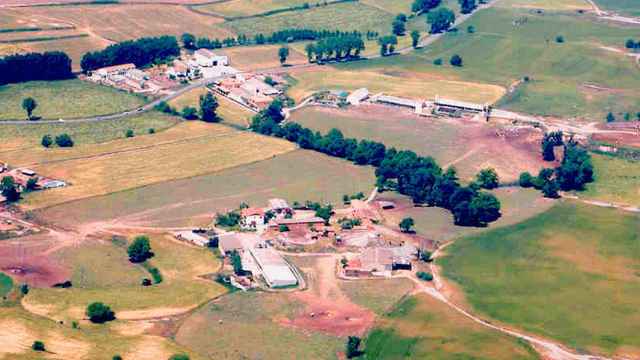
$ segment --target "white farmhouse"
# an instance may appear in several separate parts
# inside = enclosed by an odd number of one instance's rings
[[[354,91],[349,95],[347,97],[347,101],[350,105],[354,105],[355,106],[359,105],[365,100],[369,97],[369,92],[367,88],[361,88]]]
[[[198,64],[199,66],[204,67],[211,67],[228,66],[228,57],[226,56],[217,55],[208,49],[200,49],[194,52],[194,59]]]

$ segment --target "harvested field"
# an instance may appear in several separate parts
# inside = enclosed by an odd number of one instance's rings
[[[518,224],[459,239],[446,250],[447,256],[436,261],[443,267],[445,276],[460,286],[474,310],[502,323],[557,340],[570,347],[593,353],[622,358],[637,358],[640,351],[639,323],[637,310],[640,288],[637,270],[640,266],[637,239],[640,221],[638,214],[569,202],[561,202],[550,210]]]
[[[24,6],[47,5],[70,5],[85,3],[89,4],[97,2],[96,0],[3,0],[5,5],[8,7],[15,6]],[[153,3],[158,4],[166,4],[170,5],[179,4],[198,4],[208,2],[208,0],[153,0]],[[148,4],[150,0],[117,0],[121,3],[143,3]],[[98,3],[96,6],[100,6]]]
[[[215,95],[219,105],[216,113],[223,119],[223,123],[244,127],[248,126],[251,118],[254,114],[243,107],[229,100],[223,96]],[[199,108],[199,97],[209,91],[204,88],[196,88],[170,101],[169,104],[180,111],[185,107],[188,106]]]
[[[231,63],[230,65],[242,71],[252,71],[276,68],[281,66],[278,55],[278,50],[281,45],[265,45],[263,46],[238,47],[226,48],[215,51],[219,54],[229,56]],[[289,56],[287,60],[286,64],[293,65],[302,64],[307,62],[307,58],[303,53],[298,51],[292,46]]]
[[[539,150],[540,132],[525,128],[513,129],[461,119],[433,119],[416,116],[411,110],[388,106],[367,104],[341,110],[322,107],[308,107],[292,113],[292,120],[306,127],[326,133],[333,128],[338,128],[348,137],[379,141],[390,147],[412,150],[421,155],[434,157],[443,167],[454,166],[463,180],[470,180],[480,169],[494,167],[503,181],[515,181],[521,172],[526,171],[536,174],[541,167],[549,166],[540,159]]]
[[[389,26],[395,15],[388,13],[377,8],[355,2],[332,5],[300,11],[288,12],[266,16],[256,19],[245,19],[226,22],[225,27],[236,33],[242,33],[250,37],[260,33],[269,34],[279,30],[290,28],[305,28],[321,30],[323,29],[348,31],[357,30],[364,32],[369,30],[384,33],[388,32]]]
[[[13,286],[13,282],[12,278],[7,275],[3,273],[0,273],[0,297],[4,297],[5,296],[12,290]]]
[[[227,17],[233,17],[253,15],[258,14],[277,9],[280,9],[295,6],[300,6],[309,2],[305,0],[233,0],[229,1],[203,5],[194,7],[197,10],[214,14],[218,14]]]
[[[21,47],[25,49],[19,52],[31,51],[32,52],[63,51],[72,59],[72,71],[81,71],[80,63],[83,55],[88,52],[100,50],[111,44],[113,42],[94,36],[90,36],[86,37],[67,39],[63,39],[48,41],[43,41],[17,44]]]
[[[34,116],[39,116],[45,119],[54,119],[52,120],[75,118],[116,113],[135,108],[144,103],[144,98],[128,94],[112,88],[75,79],[69,80],[44,82],[38,81],[0,86],[0,106],[3,110],[0,116],[0,121],[17,119],[22,120],[26,118],[26,114],[21,106],[23,98],[32,97],[37,101],[38,105],[34,112]]]
[[[179,226],[202,225],[210,223],[212,216],[217,212],[236,208],[242,202],[258,205],[265,204],[268,199],[275,197],[282,197],[292,202],[310,200],[339,204],[343,193],[369,192],[375,181],[372,168],[355,166],[345,161],[308,151],[297,150],[266,160],[202,176],[166,182],[58,206],[39,212],[40,217],[60,224],[72,226],[78,222],[87,222],[116,219],[126,223],[139,224],[145,226]]]
[[[26,198],[25,205],[29,208],[40,208],[89,197],[96,196],[166,181],[206,174],[232,167],[267,159],[276,155],[292,151],[296,146],[289,142],[252,133],[235,131],[225,126],[198,122],[188,122],[158,134],[123,139],[91,146],[78,146],[71,149],[50,149],[40,148],[25,152],[3,152],[3,159],[16,166],[29,166],[42,175],[65,180],[71,184],[67,187],[29,194]]]
[[[450,212],[444,209],[432,207],[414,207],[409,198],[392,193],[382,193],[376,199],[381,200],[389,200],[396,203],[396,209],[383,212],[387,224],[394,227],[405,217],[412,217],[415,222],[415,228],[418,234],[427,238],[443,242],[448,241],[463,235],[486,231],[486,228],[461,227],[453,224],[453,218]],[[531,189],[513,188],[501,188],[493,192],[500,199],[502,217],[488,227],[490,229],[515,224],[547,210],[555,204],[554,200],[543,198],[539,192]]]
[[[299,101],[317,91],[335,89],[354,90],[365,86],[372,93],[384,92],[385,94],[418,99],[433,99],[437,96],[480,103],[492,103],[496,101],[503,95],[505,90],[500,86],[463,81],[422,73],[410,72],[401,70],[395,71],[389,71],[382,69],[373,69],[365,71],[346,71],[329,68],[324,68],[311,71],[304,70],[294,71],[290,74],[298,81],[288,92],[290,96]]]
[[[0,43],[11,43],[32,42],[38,39],[45,38],[50,39],[62,37],[79,36],[86,36],[88,35],[70,27],[69,29],[53,30],[32,31],[22,32],[10,32],[0,33]]]
[[[574,11],[581,10],[588,11],[594,9],[587,0],[507,0],[499,3],[498,6],[505,7],[527,8],[532,9],[540,9],[552,11]]]
[[[232,35],[229,31],[222,29],[219,25],[223,19],[197,14],[182,6],[168,5],[159,6],[152,4],[141,4],[139,5],[97,5],[75,6],[59,6],[20,8],[8,8],[0,9],[0,17],[6,17],[18,19],[31,19],[42,22],[46,21],[51,22],[74,25],[77,29],[111,41],[122,41],[147,36],[172,35],[179,36],[186,31],[198,36],[205,36],[223,38]]]
[[[92,144],[125,138],[126,130],[132,129],[136,135],[145,134],[152,128],[158,133],[177,124],[181,119],[171,116],[155,112],[148,112],[142,114],[117,120],[90,123],[84,122],[80,123],[66,122],[51,124],[43,124],[35,122],[27,126],[23,125],[14,125],[0,124],[0,139],[2,143],[0,147],[0,160],[4,153],[22,149],[23,151],[29,148],[40,147],[41,138],[48,133],[53,136],[63,133],[69,134],[77,145]]]
[[[43,252],[50,248],[56,240],[54,237],[40,235],[18,239],[14,241],[10,240],[4,241],[0,247],[0,271],[9,275],[14,279],[16,283],[26,283],[31,286],[42,287],[49,287],[55,284],[68,280],[70,273],[69,269],[59,262],[44,255]]]
[[[412,0],[362,0],[363,3],[374,7],[379,8],[392,14],[401,14],[399,13],[409,14],[411,11]]]
[[[527,343],[491,330],[477,324],[451,309],[441,302],[425,294],[421,294],[407,298],[396,306],[394,310],[379,321],[377,327],[371,331],[365,341],[365,348],[368,358],[383,359],[433,358],[442,359],[464,359],[468,358],[509,360],[514,359],[538,359],[537,353]]]

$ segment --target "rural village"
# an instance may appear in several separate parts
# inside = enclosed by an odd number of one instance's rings
[[[157,0],[4,0],[0,6],[0,359],[204,360],[209,359],[475,359],[640,360],[639,312],[640,266],[640,4],[626,0],[342,0],[311,3],[300,0]]]

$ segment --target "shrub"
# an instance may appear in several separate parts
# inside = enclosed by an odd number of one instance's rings
[[[185,119],[188,120],[193,120],[198,119],[198,112],[196,108],[187,106],[183,108],[181,116]]]
[[[462,67],[463,65],[463,61],[461,57],[457,54],[454,54],[450,59],[450,64],[453,66],[458,67]]]
[[[51,136],[52,135],[47,134],[42,137],[41,144],[43,147],[48,148],[53,144],[53,140]]]
[[[35,351],[46,351],[44,343],[41,341],[37,340],[35,341],[34,341],[32,345],[32,349]]]
[[[534,186],[534,179],[532,175],[528,172],[524,172],[520,174],[519,179],[519,185],[524,188],[529,188]]]
[[[347,341],[346,350],[346,356],[350,359],[358,356],[362,354],[361,353],[359,349],[361,343],[361,339],[359,337],[355,336],[349,336]]]
[[[155,132],[156,132],[154,128],[149,128],[148,130],[148,134],[155,134]]]
[[[153,256],[150,245],[148,236],[137,236],[127,250],[130,261],[136,263],[144,262],[144,261]]]
[[[168,359],[171,360],[188,360],[190,359],[188,355],[184,354],[174,354]]]
[[[71,136],[65,133],[64,133],[57,136],[56,136],[55,140],[56,144],[60,147],[72,147],[74,146],[74,142],[71,137]]]
[[[125,136],[128,138],[134,137],[134,135],[135,135],[133,130],[131,129],[127,129],[129,130],[126,130]]]
[[[288,226],[286,225],[280,225],[279,227],[279,231],[282,232],[288,232],[290,230]]]
[[[433,279],[433,275],[430,273],[422,271],[418,271],[420,272],[417,272],[417,277],[422,280],[425,281],[432,281]]]
[[[22,284],[20,287],[20,291],[22,295],[27,295],[29,292],[29,288],[28,284]]]
[[[438,58],[434,60],[433,63],[434,65],[439,66],[443,64],[443,60],[440,58]]]
[[[92,323],[102,323],[116,319],[115,318],[115,314],[110,308],[110,307],[100,302],[95,302],[87,306],[86,313]]]
[[[564,41],[565,41],[563,36],[562,35],[558,35],[555,40],[558,43],[564,43]]]
[[[112,360],[123,360],[123,358],[119,355],[114,355],[112,358]]]

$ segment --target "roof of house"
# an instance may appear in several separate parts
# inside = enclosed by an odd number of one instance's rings
[[[284,199],[274,198],[275,199],[271,199],[268,201],[270,209],[286,209],[290,208],[289,204]]]
[[[359,88],[351,93],[348,97],[350,99],[362,100],[369,96],[369,92],[367,88]]]
[[[436,97],[435,102],[436,105],[440,105],[461,108],[465,108],[478,110],[480,111],[484,109],[484,105],[468,102],[455,100]]]
[[[377,101],[397,105],[411,107],[416,107],[420,102],[415,100],[402,98],[393,96],[383,95],[381,95],[377,97]]]
[[[368,248],[364,249],[360,257],[362,268],[370,271],[375,270],[382,270],[385,266],[389,266],[393,264],[393,260],[394,256],[393,251],[389,248],[375,247],[377,248]]]
[[[313,217],[309,218],[296,219],[292,218],[290,219],[283,218],[285,219],[276,219],[276,224],[279,225],[286,225],[305,224],[325,223],[325,220],[319,217]]]
[[[264,210],[261,208],[256,208],[250,207],[241,210],[241,216],[245,217],[248,216],[261,216],[265,214]]]

